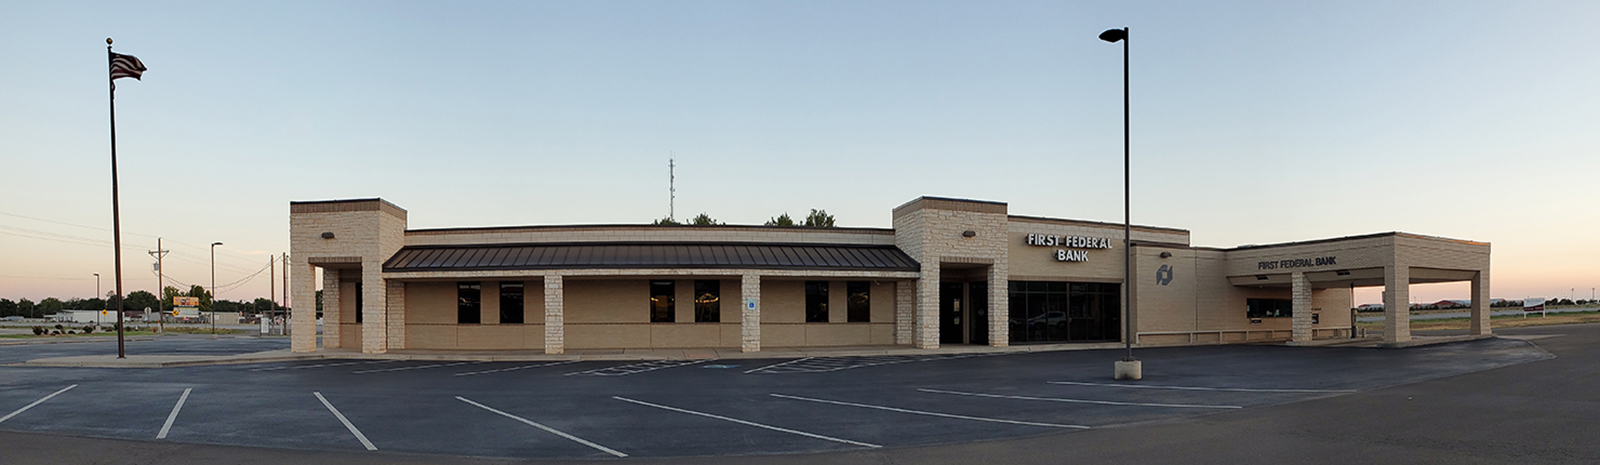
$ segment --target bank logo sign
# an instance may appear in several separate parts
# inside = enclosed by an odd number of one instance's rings
[[[1086,262],[1088,258],[1087,250],[1072,250],[1076,249],[1112,249],[1112,243],[1110,238],[1078,236],[1064,236],[1037,234],[1026,234],[1025,239],[1025,245],[1044,247],[1053,247],[1058,248],[1055,252],[1056,260],[1064,262]]]
[[[1172,266],[1163,264],[1156,272],[1156,281],[1159,285],[1166,286],[1172,282],[1174,274],[1174,269]]]

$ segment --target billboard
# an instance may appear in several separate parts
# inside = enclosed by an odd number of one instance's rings
[[[200,299],[197,297],[192,297],[176,296],[172,298],[174,307],[198,307],[200,304]]]
[[[1545,308],[1546,298],[1541,298],[1532,297],[1524,299],[1523,303],[1524,312],[1544,312]]]

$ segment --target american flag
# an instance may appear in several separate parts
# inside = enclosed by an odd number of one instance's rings
[[[112,80],[129,77],[139,80],[143,72],[147,70],[140,60],[134,56],[115,53],[111,53],[110,72],[110,77]]]

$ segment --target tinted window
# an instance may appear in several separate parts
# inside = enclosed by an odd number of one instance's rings
[[[1010,341],[1015,344],[1049,342],[1107,341],[1120,340],[1119,283],[1009,282],[1010,320]]]
[[[458,282],[458,324],[477,324],[481,322],[481,286],[479,282]]]
[[[870,322],[870,282],[866,281],[851,281],[847,283],[847,322]]]
[[[824,323],[828,322],[828,281],[805,281],[805,288],[806,298],[805,307],[805,322],[810,323]]]
[[[720,281],[712,280],[698,280],[694,282],[695,292],[695,322],[720,322]]]
[[[500,324],[519,324],[524,323],[524,282],[500,282]]]
[[[356,282],[355,285],[355,319],[356,323],[363,323],[363,288],[361,282]]]
[[[1292,317],[1292,300],[1288,299],[1247,299],[1247,313],[1249,318],[1261,318]]]
[[[669,323],[675,321],[674,308],[675,283],[671,281],[650,281],[650,322],[665,322]]]

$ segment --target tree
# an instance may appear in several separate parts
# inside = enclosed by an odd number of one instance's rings
[[[828,214],[823,210],[812,209],[810,213],[805,220],[803,225],[807,227],[820,228],[835,228],[835,220],[833,216]]]
[[[212,297],[211,293],[199,285],[193,285],[185,296],[199,298],[200,302],[199,311],[203,313],[210,312],[212,307]]]
[[[20,316],[21,314],[19,311],[17,303],[8,299],[0,298],[0,317],[13,316]]]
[[[146,308],[150,308],[153,312],[158,310],[159,299],[153,294],[147,291],[141,290],[130,293],[124,300],[124,310],[130,310],[141,311]]]
[[[42,317],[42,314],[37,311],[35,303],[26,298],[22,298],[17,303],[18,311],[20,315],[31,318],[35,318]]]
[[[722,224],[710,216],[706,213],[702,212],[702,213],[690,220],[689,224],[696,226],[713,226]]]
[[[272,300],[263,297],[255,299],[252,303],[253,308],[252,311],[259,312],[267,312],[272,310],[274,303]]]
[[[764,225],[767,226],[794,226],[796,225],[792,218],[786,212],[777,217],[769,219]]]
[[[661,219],[656,220],[651,223],[652,225],[667,226],[678,226],[683,224],[668,216]]]
[[[54,297],[50,297],[41,301],[38,305],[40,311],[48,314],[51,313],[59,313],[64,307],[64,302]]]

